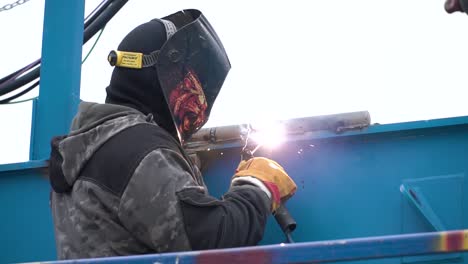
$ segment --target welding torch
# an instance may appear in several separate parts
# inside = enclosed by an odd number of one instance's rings
[[[293,243],[294,241],[292,240],[291,233],[296,229],[297,223],[291,215],[283,203],[282,203],[273,214],[275,219],[282,230],[286,237],[286,243]],[[254,157],[254,153],[263,145],[261,143],[256,146],[253,150],[250,150],[247,143],[246,143],[241,153],[241,159],[246,161]]]

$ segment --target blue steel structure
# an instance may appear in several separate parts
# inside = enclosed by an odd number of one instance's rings
[[[30,161],[25,163],[4,165],[0,167],[0,200],[2,204],[2,212],[0,232],[0,263],[23,261],[31,261],[35,259],[55,259],[53,240],[53,232],[48,200],[49,194],[49,185],[43,176],[47,158],[50,151],[49,143],[52,135],[63,134],[67,132],[71,120],[76,111],[79,100],[83,31],[84,1],[45,0],[45,6],[42,53],[41,81],[39,97],[33,104],[30,152]]]
[[[41,72],[39,99],[34,102],[32,131],[31,135],[30,160],[36,160],[48,158],[50,151],[50,141],[51,135],[57,135],[67,133],[70,122],[77,110],[80,98],[80,87],[81,65],[83,33],[84,1],[47,0],[45,4]]]
[[[468,116],[444,119],[385,125],[374,125],[362,131],[347,132],[340,134],[324,131],[290,137],[280,151],[270,152],[260,150],[256,155],[264,155],[279,160],[299,185],[297,193],[288,203],[288,208],[299,224],[293,236],[297,244],[281,244],[285,238],[273,220],[269,220],[262,246],[245,248],[73,261],[67,263],[272,263],[299,262],[394,263],[468,263],[468,259],[464,252],[468,249],[468,231],[438,232],[433,231],[460,230],[468,228],[468,196],[465,175],[468,170]],[[0,200],[2,204],[2,215],[0,229],[0,263],[35,261],[51,261],[55,259],[53,228],[48,201],[50,189],[46,175],[50,139],[53,135],[66,133],[78,103],[84,1],[46,0],[40,96],[34,107],[31,143],[31,162],[0,165]],[[231,174],[239,160],[240,145],[223,145],[207,154],[213,162],[205,167],[205,178],[211,193],[220,197],[228,187]]]

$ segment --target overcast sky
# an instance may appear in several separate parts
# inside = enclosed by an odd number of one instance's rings
[[[112,69],[105,60],[109,51],[116,48],[120,41],[131,29],[144,22],[187,8],[199,8],[210,21],[223,42],[232,64],[232,69],[213,109],[208,126],[216,126],[252,122],[265,119],[282,119],[365,110],[371,112],[372,122],[389,123],[467,115],[466,76],[468,65],[468,17],[463,14],[447,15],[443,8],[444,0],[358,0],[248,1],[176,0],[172,1],[130,0],[107,26],[97,46],[82,68],[81,97],[85,101],[103,102]],[[0,78],[40,57],[41,46],[44,0],[32,0],[21,6],[0,13],[0,29],[2,33],[0,64]],[[0,163],[28,161],[31,114],[31,102],[0,107]],[[86,0],[86,15],[99,4],[101,0]],[[87,53],[94,39],[83,48],[83,55]],[[0,7],[14,1],[0,0]],[[35,92],[22,97],[27,98],[37,96]]]

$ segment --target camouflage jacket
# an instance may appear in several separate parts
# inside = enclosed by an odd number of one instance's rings
[[[50,179],[53,190],[51,194],[51,208],[54,222],[58,259],[67,259],[142,254],[254,245],[261,239],[271,203],[267,196],[256,187],[247,185],[233,187],[220,199],[209,196],[199,171],[193,167],[181,148],[174,145],[156,145],[142,153],[132,153],[132,147],[138,142],[136,133],[149,134],[145,132],[150,128],[158,132],[145,140],[145,144],[151,145],[151,141],[168,142],[170,135],[152,121],[151,115],[147,116],[131,108],[108,104],[99,104],[83,102],[80,106],[79,112],[73,121],[71,131],[67,136],[53,138],[50,162]],[[121,140],[126,130],[132,140]],[[131,157],[127,164],[126,160],[122,161],[122,157]]]

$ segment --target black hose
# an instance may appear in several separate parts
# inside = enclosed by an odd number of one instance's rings
[[[129,0],[114,0],[108,5],[104,11],[100,13],[98,17],[91,23],[86,28],[84,32],[84,38],[83,42],[85,43],[90,39],[109,22],[113,17],[128,1]]]
[[[0,100],[0,104],[6,104],[10,102],[10,101],[15,99],[25,94],[30,91],[34,88],[39,84],[39,81],[36,81],[36,82],[21,92],[10,97]]]
[[[89,25],[90,24],[95,21],[97,17],[101,15],[101,14],[112,2],[112,0],[103,0],[85,19],[84,28],[87,28]]]
[[[4,95],[17,89],[34,80],[39,77],[40,73],[40,65],[39,67],[33,70],[27,74],[15,80],[10,83],[4,85],[0,91],[0,96]]]
[[[293,243],[292,236],[291,238],[291,234],[296,228],[297,224],[293,217],[291,216],[289,212],[286,208],[284,204],[283,204],[274,212],[274,217],[280,227],[284,233],[286,237],[287,242],[289,243]]]
[[[95,19],[89,18],[92,20],[84,30],[84,34],[83,43],[85,43],[90,39],[111,20],[116,13],[129,1],[127,0],[115,0],[107,4],[103,5],[104,8],[102,12],[97,11],[96,14]],[[15,80],[10,83],[5,84],[0,90],[0,96],[4,95],[15,90],[39,77],[40,77],[40,66],[23,76]]]
[[[92,11],[90,15],[85,19],[84,29],[88,28],[89,25],[96,20],[97,17],[101,15],[104,10],[112,3],[112,0],[102,0],[104,1],[100,3],[96,9]],[[10,79],[14,78],[16,79],[16,77],[15,76],[21,72],[26,70],[27,68],[31,68],[35,66],[40,63],[40,59],[39,59],[34,62],[0,79],[0,87],[2,87],[2,84],[6,83],[8,81],[15,81]],[[36,72],[32,75],[35,76]],[[29,78],[27,78],[27,79],[29,83]],[[23,83],[21,86],[24,85]]]
[[[32,63],[26,66],[19,70],[18,70],[4,78],[3,77],[0,81],[0,87],[1,87],[0,91],[2,91],[3,87],[7,87],[8,85],[13,84],[18,80],[22,78],[23,77],[21,77],[17,79],[18,75],[19,76],[40,64],[40,58]],[[26,81],[19,86],[14,89],[15,90],[28,83],[34,80],[34,78],[30,81]],[[26,74],[24,77],[27,76],[36,71],[38,71],[39,67]],[[0,94],[3,95],[5,94]]]
[[[20,73],[24,68],[27,68],[25,67],[23,68],[18,70],[6,76],[1,79],[0,80],[0,84],[7,81],[12,78],[16,75]]]
[[[104,10],[112,3],[112,0],[103,0],[98,6],[95,10],[93,10],[85,20],[84,28],[86,29],[91,23],[95,21],[97,17],[101,15]],[[8,81],[15,81],[10,79],[12,79],[12,78],[16,79],[16,75],[29,68],[29,69],[39,64],[40,63],[40,59],[39,59],[34,62],[0,79],[0,86]]]

